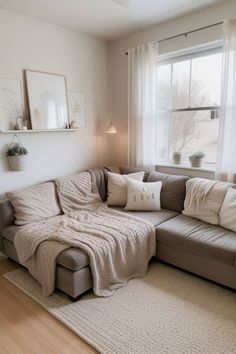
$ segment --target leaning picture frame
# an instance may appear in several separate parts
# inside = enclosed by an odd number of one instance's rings
[[[22,122],[24,118],[23,116],[24,114],[23,107],[23,102],[22,87],[21,80],[19,79],[0,78],[0,131],[10,131],[15,129],[19,118]]]
[[[71,128],[82,129],[86,129],[87,125],[86,124],[86,112],[85,101],[85,97],[84,93],[75,91],[68,91],[69,114],[70,120],[70,126]]]
[[[68,103],[67,92],[66,77],[63,75],[31,70],[25,70],[25,74],[28,100],[31,123],[33,130],[53,130],[69,128],[70,122],[69,123]]]

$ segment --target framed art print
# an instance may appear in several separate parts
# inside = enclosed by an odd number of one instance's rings
[[[23,119],[23,109],[22,96],[21,81],[17,79],[12,79],[0,78],[0,130],[5,131],[14,130],[18,119]]]
[[[55,74],[26,70],[25,72],[26,76],[27,90],[32,129],[37,130],[64,129],[69,127],[69,122],[68,107],[67,96],[66,79],[64,75]]]
[[[68,92],[69,111],[71,127],[80,128],[86,128],[86,124],[85,105],[85,99],[84,94],[79,92],[73,91],[68,91]]]

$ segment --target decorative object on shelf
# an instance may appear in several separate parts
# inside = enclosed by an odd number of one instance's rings
[[[9,168],[12,171],[21,171],[25,170],[26,166],[26,161],[28,152],[19,139],[15,133],[12,140],[10,143],[6,152]],[[13,141],[16,140],[16,142]]]
[[[78,129],[79,128],[76,121],[72,120],[70,124],[70,129]]]
[[[0,78],[0,130],[5,131],[14,130],[18,119],[23,119],[23,109],[22,96],[21,81],[17,79],[10,79]]]
[[[85,98],[83,93],[81,93],[73,91],[68,91],[69,112],[70,119],[71,125],[70,123],[70,128],[75,128],[73,129],[80,128],[86,128],[85,104]]]
[[[189,156],[189,160],[191,164],[191,167],[201,167],[202,163],[202,159],[205,157],[205,153],[201,152],[203,151],[199,151],[197,152],[196,152]]]
[[[173,155],[173,163],[176,164],[181,164],[182,157],[182,153],[180,152],[174,152]]]
[[[26,78],[28,97],[32,129],[37,130],[64,129],[69,126],[68,106],[67,97],[66,79],[64,75],[55,74],[26,70],[25,72]]]
[[[23,123],[22,118],[17,118],[15,126],[15,130],[23,130]]]
[[[117,133],[117,129],[116,128],[113,124],[112,121],[111,121],[108,126],[106,130],[105,129],[105,133],[112,134],[113,134]]]

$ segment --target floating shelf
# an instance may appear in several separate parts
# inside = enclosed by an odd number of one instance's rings
[[[76,131],[80,129],[78,128],[74,129],[58,129],[38,130],[31,130],[33,129],[25,130],[10,130],[6,131],[0,130],[0,133],[7,134],[14,134],[31,133],[48,132],[67,132]]]

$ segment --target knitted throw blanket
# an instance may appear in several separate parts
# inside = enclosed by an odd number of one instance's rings
[[[186,184],[186,196],[184,204],[184,209],[182,213],[187,216],[190,216],[215,225],[218,225],[219,221],[219,213],[227,190],[230,184],[225,182],[221,182],[210,180],[198,178],[193,178],[188,180]]]
[[[45,296],[51,295],[55,287],[55,281],[56,259],[60,252],[69,247],[76,247],[88,254],[90,267],[92,272],[94,293],[99,296],[110,296],[117,289],[125,285],[130,278],[145,276],[149,261],[156,251],[155,227],[143,220],[108,208],[101,200],[99,196],[92,192],[91,176],[88,171],[71,177],[60,178],[56,181],[61,208],[65,214],[27,225],[16,234],[15,245],[20,262],[25,266],[41,285]]]

